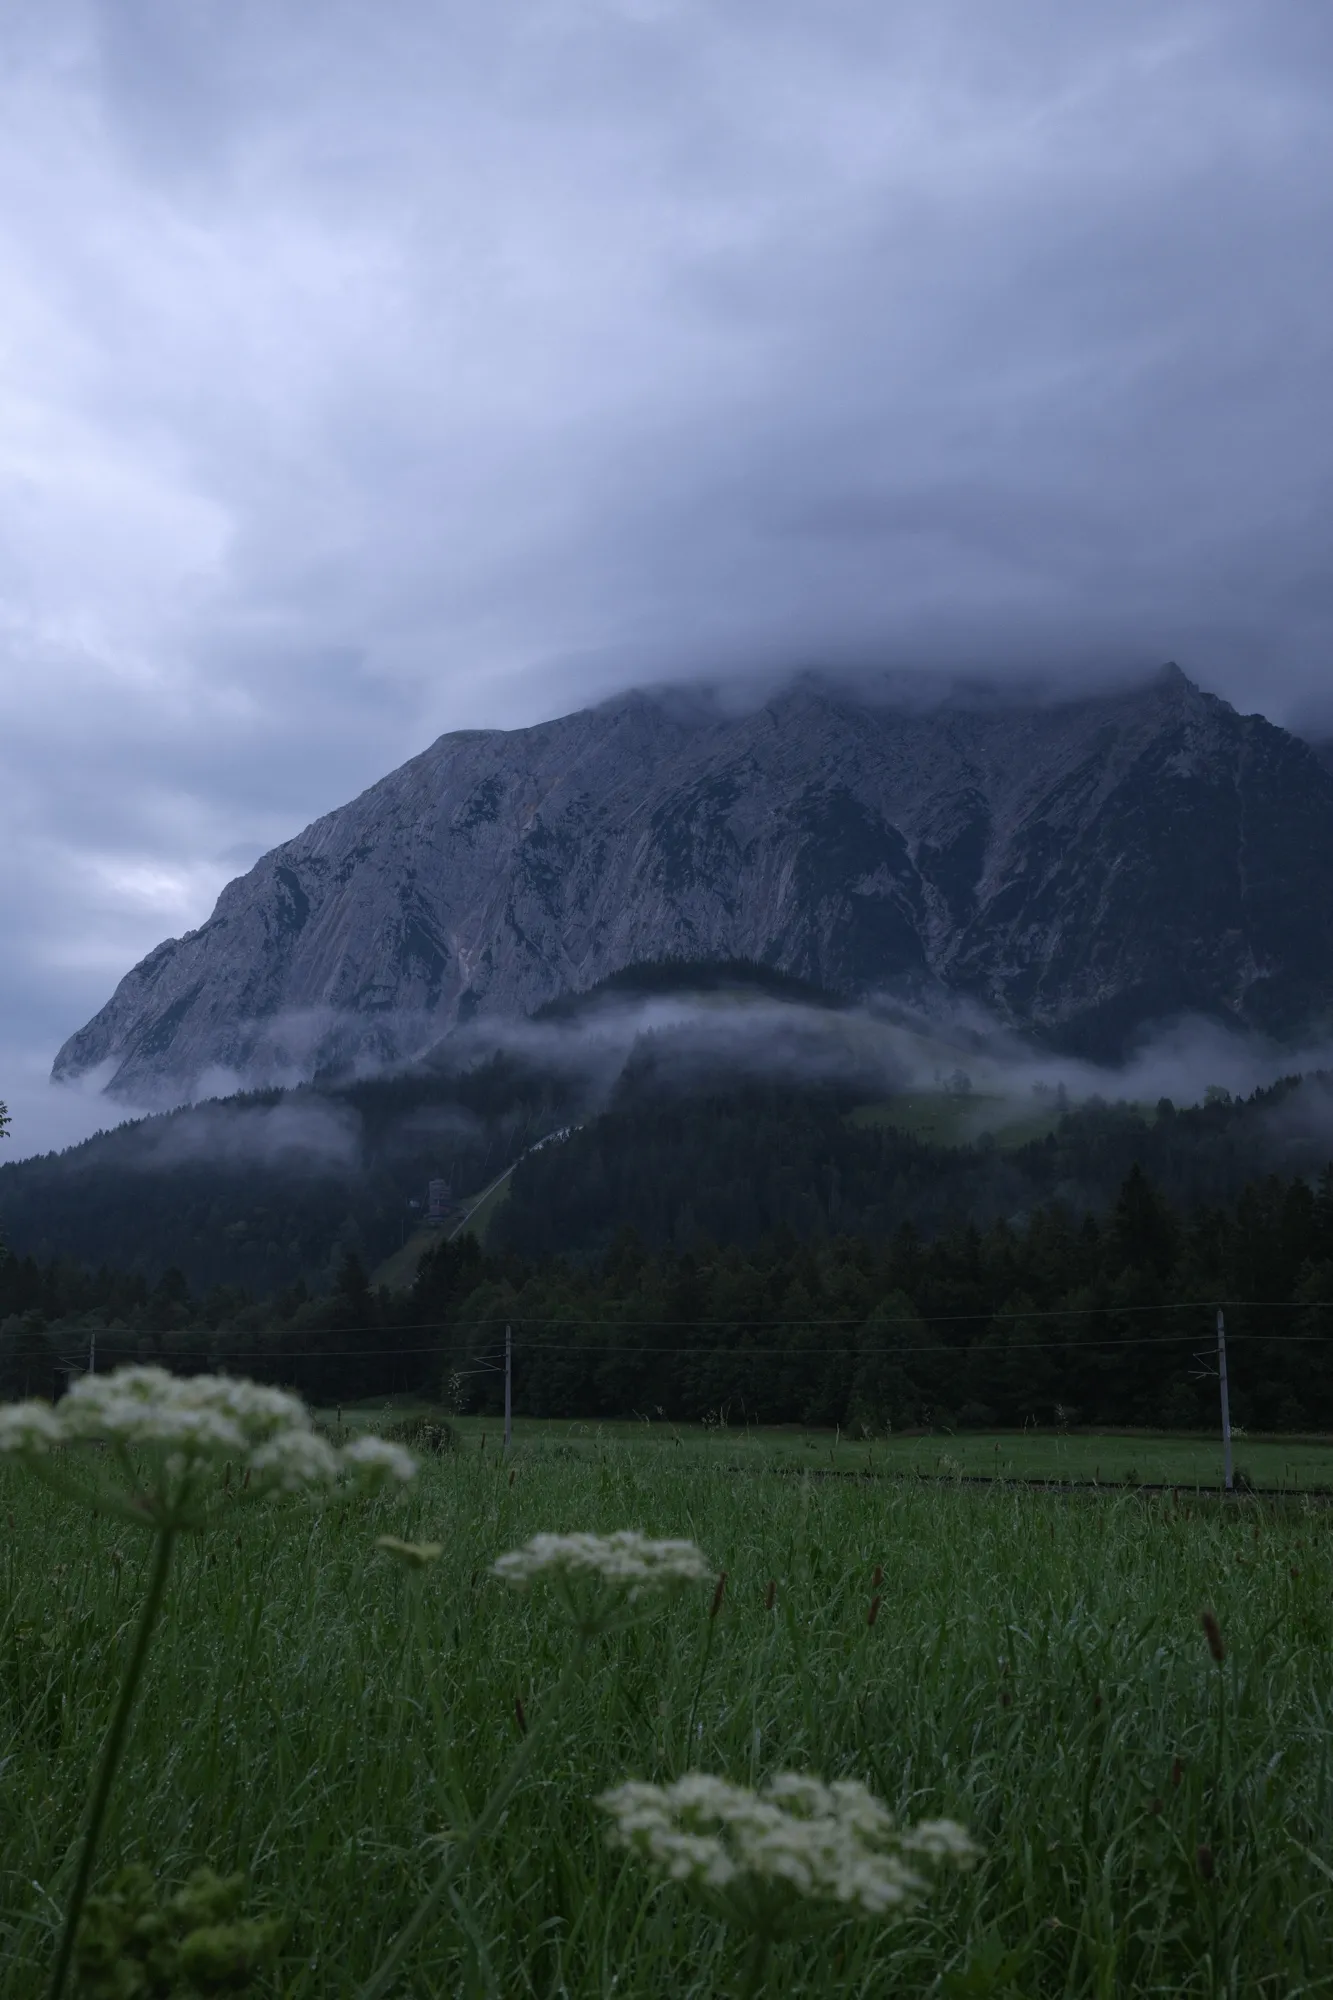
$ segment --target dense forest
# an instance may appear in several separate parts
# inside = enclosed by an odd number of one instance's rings
[[[971,1145],[933,1146],[888,1122],[864,1123],[855,1087],[767,1083],[682,1090],[650,1037],[627,1067],[605,1112],[557,1146],[532,1153],[518,1164],[496,1226],[497,1240],[529,1256],[601,1257],[619,1231],[629,1225],[652,1247],[685,1249],[707,1242],[752,1246],[784,1229],[803,1240],[841,1234],[884,1239],[907,1221],[931,1237],[965,1217],[983,1227],[1003,1218],[1019,1223],[1037,1207],[1057,1201],[1076,1213],[1105,1211],[1136,1163],[1178,1207],[1234,1198],[1259,1167],[1316,1174],[1333,1154],[1333,1109],[1322,1077],[1287,1079],[1240,1102],[1219,1091],[1202,1106],[1179,1110],[1165,1098],[1153,1109],[1094,1101],[1066,1113],[1044,1137],[1007,1150],[986,1137]],[[892,1119],[892,1101],[875,1109]]]
[[[917,1425],[1106,1424],[1190,1426],[1212,1422],[1217,1387],[1206,1374],[1216,1301],[1227,1301],[1235,1420],[1251,1428],[1298,1429],[1333,1424],[1333,1170],[1317,1179],[1271,1176],[1246,1186],[1235,1201],[1182,1207],[1134,1164],[1104,1217],[1047,1204],[1020,1220],[952,1223],[930,1237],[909,1221],[878,1237],[810,1232],[804,1241],[785,1223],[758,1243],[655,1248],[624,1226],[600,1258],[530,1257],[511,1247],[487,1251],[468,1233],[426,1255],[410,1291],[373,1291],[356,1253],[346,1253],[332,1291],[312,1299],[300,1284],[261,1304],[220,1287],[196,1299],[178,1271],[157,1283],[6,1254],[0,1265],[0,1391],[49,1393],[69,1371],[86,1366],[95,1335],[98,1367],[154,1358],[181,1370],[220,1367],[294,1385],[319,1404],[415,1390],[480,1411],[498,1407],[503,1327],[514,1329],[516,1408],[534,1414],[837,1424],[856,1433]]]
[[[518,1407],[556,1415],[625,1414],[824,1424],[855,1430],[919,1424],[1114,1423],[1183,1426],[1211,1422],[1217,1393],[1196,1357],[1212,1343],[1214,1303],[1229,1302],[1233,1404],[1238,1423],[1272,1429],[1333,1422],[1333,1176],[1252,1183],[1233,1204],[1180,1211],[1134,1166],[1104,1220],[1049,1206],[1014,1225],[957,1223],[930,1240],[906,1223],[889,1238],[826,1237],[801,1243],[786,1229],[749,1252],[736,1245],[653,1252],[626,1229],[597,1264],[493,1258],[475,1267],[452,1245],[423,1262],[413,1297],[419,1324],[439,1324],[443,1375],[472,1406],[496,1408],[495,1357],[503,1324],[514,1327]]]

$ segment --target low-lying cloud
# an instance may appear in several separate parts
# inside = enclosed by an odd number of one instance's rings
[[[627,1069],[649,1070],[657,1086],[687,1090],[753,1081],[839,1086],[869,1101],[946,1094],[952,1101],[950,1128],[965,1139],[1020,1127],[1036,1115],[1098,1099],[1153,1108],[1164,1097],[1183,1108],[1218,1090],[1240,1098],[1287,1075],[1305,1075],[1306,1086],[1274,1107],[1262,1124],[1272,1165],[1333,1143],[1333,1041],[1288,1048],[1196,1018],[1170,1022],[1147,1032],[1130,1060],[1113,1068],[1041,1050],[963,1000],[932,1016],[894,1002],[854,1007],[821,1006],[739,987],[704,993],[599,996],[560,1018],[477,1022],[435,1045],[423,1063],[360,1064],[359,1079],[391,1079],[394,1090],[376,1108],[372,1141],[352,1077],[317,1088],[304,1083],[269,1102],[225,1095],[255,1081],[226,1075],[209,1079],[220,1094],[145,1120],[123,1145],[126,1166],[154,1171],[201,1162],[300,1172],[359,1173],[373,1155],[381,1163],[489,1149],[531,1137],[507,1112],[498,1125],[450,1095],[495,1058],[559,1085],[564,1118],[593,1116],[610,1102]],[[107,1125],[105,1101],[70,1091],[74,1109]]]
[[[599,1000],[571,1021],[488,1024],[477,1033],[475,1046],[496,1049],[609,1087],[635,1053],[687,1087],[706,1075],[852,1083],[883,1095],[944,1091],[976,1101],[973,1119],[979,1132],[1058,1094],[1074,1105],[1095,1098],[1153,1106],[1164,1097],[1181,1106],[1200,1102],[1211,1089],[1242,1097],[1280,1077],[1333,1069],[1333,1040],[1289,1047],[1200,1018],[1181,1019],[1146,1030],[1134,1054],[1121,1066],[1102,1065],[1040,1049],[997,1022],[977,1004],[960,1000],[938,1015],[914,1011],[896,1002],[876,1007],[830,1008],[741,993]]]
[[[362,1146],[361,1119],[351,1107],[304,1092],[271,1104],[250,1105],[232,1102],[208,1102],[146,1122],[123,1153],[127,1164],[150,1172],[201,1163],[231,1167],[252,1166],[296,1172],[323,1169],[349,1171],[360,1165]]]

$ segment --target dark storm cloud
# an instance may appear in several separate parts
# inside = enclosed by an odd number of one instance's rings
[[[0,809],[8,856],[0,995],[11,1098],[147,947],[202,920],[229,874],[450,726],[528,722],[639,679],[766,673],[815,662],[1074,675],[1134,670],[1169,657],[1243,707],[1313,724],[1328,697],[1333,600],[1329,569],[1333,20],[1310,4],[1048,4],[1044,1],[524,0],[503,8],[278,0],[60,0],[0,22]]]

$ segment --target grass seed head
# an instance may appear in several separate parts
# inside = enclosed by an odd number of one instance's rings
[[[377,1537],[376,1547],[407,1569],[424,1569],[438,1561],[443,1552],[443,1545],[436,1542],[410,1542],[391,1535]]]

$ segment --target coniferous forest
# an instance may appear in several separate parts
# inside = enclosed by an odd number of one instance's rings
[[[316,1272],[265,1291],[193,1275],[182,1263],[155,1269],[36,1255],[14,1240],[0,1259],[0,1394],[46,1391],[86,1365],[157,1358],[178,1369],[225,1367],[293,1385],[318,1404],[415,1391],[473,1410],[498,1406],[503,1328],[514,1332],[516,1407],[530,1414],[836,1424],[854,1432],[915,1425],[1122,1424],[1186,1427],[1211,1421],[1213,1392],[1195,1358],[1211,1338],[1215,1305],[1226,1302],[1238,1423],[1294,1430],[1333,1423],[1333,1174],[1313,1167],[1318,1136],[1296,1080],[1238,1103],[1217,1097],[1196,1110],[1085,1105],[1025,1147],[932,1146],[889,1124],[859,1124],[845,1091],[770,1085],[676,1091],[648,1064],[627,1074],[604,1113],[520,1161],[484,1244],[467,1231],[427,1252],[406,1288],[378,1286],[354,1204],[373,1175],[337,1181],[341,1234],[316,1235]],[[319,1207],[309,1177],[278,1175],[246,1197]],[[1301,1170],[1253,1172],[1265,1154],[1301,1154]],[[96,1178],[85,1171],[81,1188],[96,1209]],[[171,1245],[169,1203],[157,1239]]]

